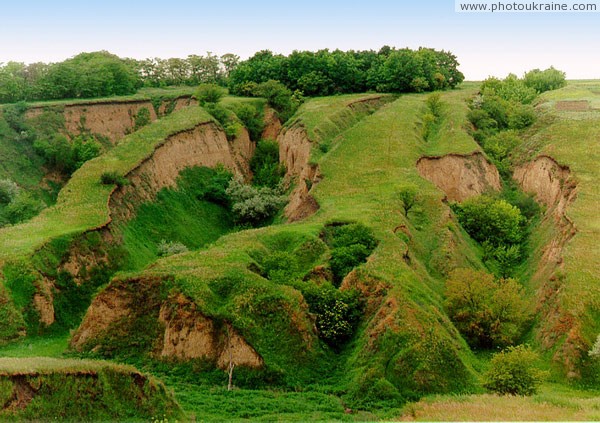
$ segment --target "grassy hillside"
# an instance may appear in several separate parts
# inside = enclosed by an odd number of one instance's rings
[[[0,262],[30,255],[54,237],[75,235],[99,227],[109,221],[108,198],[115,186],[100,184],[100,178],[103,173],[111,171],[123,176],[146,158],[171,134],[190,129],[204,122],[212,121],[212,117],[198,108],[188,108],[158,121],[127,137],[116,147],[106,154],[88,162],[78,170],[60,193],[56,205],[43,211],[39,216],[24,224],[0,229]]]
[[[573,223],[577,233],[563,246],[560,263],[550,272],[534,272],[545,265],[544,259],[539,260],[554,239],[561,239],[561,235],[565,230],[555,219],[546,218],[532,237],[537,248],[535,258],[539,261],[530,263],[530,270],[533,276],[532,289],[537,290],[539,306],[543,314],[536,333],[536,340],[544,349],[551,348],[549,356],[563,372],[575,372],[568,377],[577,379],[581,377],[589,383],[596,385],[597,370],[593,370],[598,364],[587,355],[600,331],[600,292],[598,284],[600,280],[600,248],[597,243],[600,236],[600,219],[597,212],[600,196],[598,181],[600,177],[600,146],[598,142],[600,135],[600,85],[596,82],[574,82],[564,88],[543,94],[538,107],[542,113],[540,120],[528,134],[519,156],[524,163],[540,155],[550,156],[560,164],[569,168],[576,188],[576,200],[566,208],[566,215]]]
[[[477,251],[450,215],[439,190],[417,175],[416,162],[422,155],[467,154],[480,149],[462,128],[466,112],[465,100],[473,91],[443,93],[444,115],[427,143],[419,136],[426,95],[406,95],[370,115],[354,116],[343,108],[359,96],[314,99],[303,105],[292,125],[304,125],[308,134],[317,134],[318,141],[326,140],[329,144],[317,160],[324,178],[311,191],[320,205],[320,210],[306,221],[241,232],[223,237],[208,249],[161,259],[140,273],[119,275],[111,284],[110,290],[134,295],[133,303],[155,304],[142,314],[132,311],[128,319],[120,322],[120,336],[110,337],[111,327],[84,347],[113,355],[124,347],[118,341],[139,327],[141,315],[158,317],[158,309],[175,292],[181,292],[193,301],[195,310],[217,321],[230,323],[254,348],[264,360],[266,369],[253,380],[269,380],[282,386],[308,389],[315,384],[326,384],[326,392],[335,392],[357,407],[398,406],[407,399],[431,392],[456,392],[476,389],[475,360],[443,311],[441,294],[445,272],[457,266],[481,266]],[[317,336],[303,295],[317,268],[330,266],[332,248],[323,245],[322,232],[332,222],[359,222],[370,228],[379,244],[367,261],[344,281],[341,290],[359,289],[365,303],[364,315],[352,340],[339,353],[328,347]],[[418,204],[405,219],[397,193],[405,185],[416,185],[420,191]],[[274,279],[266,267],[270,257],[277,257],[296,269],[285,279]],[[147,339],[139,353],[152,352]],[[151,288],[159,280],[162,289]],[[404,224],[405,232],[393,231]]]

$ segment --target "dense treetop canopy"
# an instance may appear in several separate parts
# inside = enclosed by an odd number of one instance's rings
[[[232,93],[242,95],[253,91],[253,85],[273,80],[280,82],[292,91],[297,91],[306,96],[322,96],[343,93],[353,93],[369,91],[388,92],[417,92],[453,88],[464,80],[455,56],[449,52],[423,48],[417,50],[392,48],[385,46],[378,51],[330,51],[326,49],[315,52],[307,51],[295,51],[287,56],[273,53],[267,50],[260,51],[245,62],[232,53],[218,56],[208,52],[206,56],[190,55],[186,59],[174,58],[165,59],[153,58],[142,60],[124,59],[105,51],[83,53],[59,63],[37,63],[27,64],[15,62],[0,64],[0,103],[78,98],[91,98],[132,94],[142,87],[157,87],[211,83],[229,87]]]

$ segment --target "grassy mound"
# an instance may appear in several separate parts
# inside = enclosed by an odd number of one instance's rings
[[[26,359],[0,358],[0,418],[4,419],[80,421],[160,419],[181,418],[181,410],[163,384],[152,378],[142,374],[132,367],[112,364],[105,362],[82,360],[64,360],[40,357]]]

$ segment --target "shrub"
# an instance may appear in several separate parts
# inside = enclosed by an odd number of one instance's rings
[[[536,69],[526,73],[524,77],[524,81],[525,85],[534,89],[539,93],[560,88],[566,86],[566,77],[565,73],[554,68],[551,67],[543,71]]]
[[[44,207],[44,203],[34,197],[31,193],[24,191],[20,191],[12,201],[7,205],[5,207],[3,211],[3,216],[9,223],[14,224],[28,220],[37,215]]]
[[[249,224],[255,226],[261,225],[276,215],[279,211],[287,202],[287,197],[281,194],[280,190],[267,187],[255,187],[247,185],[236,179],[232,179],[226,191],[226,193],[230,199],[235,220],[241,224]]]
[[[472,347],[481,347],[486,348],[510,345],[518,340],[531,316],[530,308],[524,292],[519,283],[512,279],[505,279],[495,280],[492,275],[482,271],[476,271],[469,269],[457,269],[450,274],[445,287],[446,306],[449,316],[457,328]]]
[[[0,345],[5,341],[11,340],[16,338],[20,335],[24,333],[26,328],[24,319],[11,300],[3,285],[0,282],[0,322],[3,322],[0,326]]]
[[[484,387],[493,392],[504,395],[506,394],[515,395],[532,395],[536,393],[539,385],[545,377],[545,373],[536,368],[535,365],[540,356],[527,346],[522,345],[514,347],[510,347],[505,351],[495,354],[491,361],[491,367],[485,376]]]
[[[264,129],[264,114],[263,109],[264,108],[242,103],[234,107],[234,111],[239,120],[244,124],[249,133],[251,140],[255,141],[259,140]]]
[[[268,279],[278,283],[288,283],[295,278],[299,277],[300,267],[298,260],[295,255],[285,251],[275,251],[270,254],[261,261],[261,269],[264,276]]]
[[[303,292],[305,298],[309,306],[310,311],[316,315],[316,325],[319,333],[319,337],[334,349],[339,349],[352,336],[361,317],[363,305],[360,299],[359,292],[355,290],[343,291],[339,291],[329,284],[326,284],[320,287],[313,285]]]
[[[229,206],[229,197],[226,192],[228,186],[234,175],[222,165],[217,165],[214,169],[206,167],[193,167],[184,169],[180,174],[177,181],[179,189],[186,191],[193,195],[197,200],[206,200],[224,206]]]
[[[168,242],[163,239],[157,246],[157,253],[159,257],[165,257],[186,252],[190,250],[183,244],[179,242],[172,241]]]
[[[285,85],[278,81],[270,80],[269,81],[258,84],[255,90],[255,95],[266,99],[270,106],[275,109],[281,121],[284,122],[288,120],[294,113],[299,105],[292,100],[292,93]]]
[[[365,262],[378,243],[370,228],[360,223],[342,224],[334,224],[327,225],[321,235],[326,243],[332,248],[330,263],[334,283],[337,287],[342,282],[344,277],[358,265]]]
[[[145,107],[141,107],[135,115],[134,118],[134,130],[137,130],[147,125],[151,122],[151,115],[149,109]]]
[[[227,93],[226,89],[215,84],[208,84],[201,84],[196,91],[195,96],[201,106],[203,106],[208,103],[218,103],[221,99]]]
[[[100,181],[103,185],[115,185],[120,188],[124,186],[129,185],[129,180],[123,176],[114,171],[108,172],[103,172],[101,176]]]
[[[488,242],[495,247],[503,245],[520,243],[523,238],[523,224],[526,222],[518,208],[501,199],[497,200],[487,196],[483,195],[465,200],[462,204],[455,204],[453,208],[457,215],[459,221],[463,227],[471,237],[479,242]]]
[[[7,205],[15,199],[18,194],[20,190],[16,183],[9,179],[0,180],[0,206],[4,206]]]
[[[262,186],[273,188],[278,187],[286,171],[285,166],[279,162],[279,144],[275,141],[265,140],[261,140],[257,145],[256,149],[250,163],[250,168],[253,173],[253,185]]]

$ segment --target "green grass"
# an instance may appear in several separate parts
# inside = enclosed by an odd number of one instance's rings
[[[570,83],[563,89],[542,94],[539,107],[544,112],[539,122],[529,131],[520,152],[522,162],[530,160],[541,154],[554,158],[559,164],[569,166],[572,178],[577,184],[577,198],[566,210],[566,214],[574,223],[578,233],[565,245],[562,255],[564,260],[555,273],[556,295],[549,299],[542,300],[552,311],[538,327],[554,332],[558,339],[553,345],[552,354],[567,339],[581,349],[581,363],[575,354],[573,358],[584,379],[591,376],[593,371],[580,366],[590,365],[586,352],[591,346],[600,332],[599,310],[600,306],[600,291],[597,286],[600,275],[600,218],[597,211],[600,200],[600,191],[597,184],[600,179],[600,143],[600,114],[597,110],[584,112],[559,111],[555,107],[557,101],[589,100],[593,107],[599,107],[600,85],[599,81],[578,81]],[[552,219],[546,219],[532,235],[532,243],[535,253],[535,258],[540,259],[544,247],[560,234],[561,229],[557,227]],[[549,327],[549,318],[559,318],[568,323],[562,329]],[[535,290],[546,283],[547,279],[533,276],[531,289]],[[535,271],[534,265],[539,264],[533,261],[531,272]],[[541,274],[546,278],[551,277],[546,272]],[[558,363],[564,360],[556,356]]]
[[[44,210],[41,214],[26,223],[12,227],[0,229],[0,262],[31,254],[53,238],[61,236],[77,234],[100,227],[109,222],[108,198],[114,187],[100,184],[100,176],[107,171],[116,172],[120,175],[125,175],[147,157],[173,133],[191,129],[202,123],[212,121],[211,117],[200,108],[188,108],[164,118],[123,139],[116,147],[105,154],[84,164],[73,176],[66,186],[61,190],[55,206]]]
[[[62,357],[68,346],[69,334],[65,333],[60,335],[39,337],[29,337],[21,339],[17,341],[0,347],[0,357],[11,357],[15,358],[24,357],[38,356],[59,358]]]
[[[397,406],[409,396],[434,391],[471,390],[474,383],[473,358],[464,342],[444,315],[441,296],[445,266],[481,265],[472,244],[465,240],[456,223],[448,217],[448,207],[441,202],[443,194],[417,174],[415,163],[423,155],[472,152],[480,149],[462,128],[466,112],[465,100],[473,91],[460,90],[441,94],[448,109],[436,135],[427,143],[418,137],[417,129],[426,95],[406,95],[376,111],[347,112],[349,103],[374,96],[344,96],[308,101],[300,112],[299,122],[313,135],[319,126],[325,138],[333,140],[330,150],[321,155],[320,166],[324,179],[312,190],[321,207],[316,214],[302,222],[239,232],[221,237],[210,248],[159,260],[142,272],[119,275],[114,284],[127,284],[129,280],[161,280],[169,288],[176,288],[192,299],[204,315],[231,322],[262,356],[270,370],[283,373],[286,386],[304,386],[337,373],[328,383],[345,396],[360,404],[363,396],[372,402],[362,402],[361,407],[376,407],[382,397],[386,407]],[[324,225],[332,221],[359,221],[372,228],[380,243],[366,264],[359,268],[360,279],[366,284],[379,283],[385,286],[379,297],[373,298],[375,308],[364,319],[357,336],[344,356],[336,356],[324,349],[316,338],[298,292],[294,287],[272,283],[249,270],[255,262],[256,255],[282,243],[273,239],[287,239],[290,245],[317,238]],[[419,203],[405,219],[397,193],[406,183],[419,187]],[[395,227],[406,224],[412,235],[410,242],[393,233]],[[432,368],[431,380],[422,383],[417,381],[425,368]],[[374,386],[392,386],[389,399],[380,391],[370,391]],[[407,248],[411,259],[407,264],[403,257]]]
[[[85,99],[71,99],[31,102],[27,103],[30,107],[53,106],[62,106],[78,104],[97,104],[115,102],[124,102],[150,100],[154,98],[161,98],[165,100],[174,99],[181,97],[188,97],[193,95],[197,88],[185,86],[173,86],[175,87],[155,88],[142,88],[135,94],[120,96]]]
[[[233,221],[229,212],[223,207],[207,201],[199,201],[188,194],[171,189],[160,191],[155,201],[142,204],[137,209],[135,218],[122,229],[124,249],[128,252],[128,261],[124,270],[140,270],[158,258],[157,247],[161,240],[169,242],[180,242],[190,249],[194,250],[216,241],[220,237],[233,229]]]

